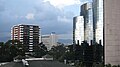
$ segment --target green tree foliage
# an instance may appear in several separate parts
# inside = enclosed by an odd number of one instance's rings
[[[47,48],[43,43],[39,43],[41,44],[35,46],[35,50],[36,48],[34,55],[32,56],[37,57],[41,57],[47,54]]]
[[[105,67],[120,67],[120,65],[116,65],[106,64]]]
[[[60,61],[64,62],[64,60],[66,60],[71,63],[72,62],[73,63],[74,62],[76,66],[80,66],[78,65],[88,67],[92,67],[94,64],[94,62],[96,66],[97,65],[99,67],[102,65],[102,54],[103,56],[102,50],[102,46],[101,45],[96,43],[97,44],[89,45],[86,41],[82,41],[84,42],[80,45],[77,44],[73,45],[67,45],[69,46],[65,47],[65,51],[61,53],[63,54],[60,54],[59,49],[55,47],[54,46],[54,51],[53,52],[55,56],[58,56],[56,57],[58,60],[58,57]],[[63,46],[62,48],[64,48]]]
[[[69,60],[75,60],[75,52],[73,50],[73,45],[70,45],[66,47],[66,50],[64,55],[64,59]]]
[[[12,61],[15,56],[20,55],[24,55],[24,49],[22,44],[17,40],[9,40],[5,43],[1,42],[0,45],[0,62],[7,62],[5,61],[9,62],[7,61]]]
[[[0,62],[3,62],[9,60],[10,62],[9,55],[10,57],[9,52],[9,48],[8,50],[9,46],[8,45],[0,44]]]
[[[57,46],[53,46],[49,52],[50,55],[53,56],[54,60],[58,60],[64,55],[66,48],[65,49],[64,45],[59,45]]]

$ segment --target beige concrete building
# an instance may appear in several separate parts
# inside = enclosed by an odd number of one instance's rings
[[[119,64],[120,66],[120,0],[104,0],[104,37],[105,51],[105,64],[108,64],[109,63],[113,65],[118,65]]]
[[[53,46],[57,46],[58,39],[56,34],[54,33],[52,33],[48,35],[42,35],[42,39],[43,45],[44,43],[47,48],[47,50],[50,50]]]

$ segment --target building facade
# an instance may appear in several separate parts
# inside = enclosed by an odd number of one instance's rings
[[[93,40],[95,44],[96,41],[99,45],[100,44],[104,46],[104,58],[105,64],[120,65],[120,36],[119,32],[120,22],[120,8],[119,6],[120,0],[93,0],[93,2],[91,3],[86,3],[81,6],[81,11],[80,16],[83,16],[83,25],[77,24],[78,23],[82,21],[80,20],[75,21],[77,17],[73,19],[73,43],[77,43],[77,40],[80,40],[80,37],[83,36],[83,34],[80,34],[84,32],[84,38],[83,39],[87,41],[90,45],[90,40]],[[75,32],[78,31],[80,32]],[[82,28],[82,32],[81,30]]]
[[[93,14],[92,3],[90,2],[91,3],[86,3],[81,6],[81,9],[80,16],[83,16],[84,18],[84,40],[88,42],[90,44],[92,39],[93,42]]]
[[[119,38],[120,34],[119,35],[120,31],[119,33],[120,19],[120,8],[119,6],[120,0],[93,0],[93,8],[94,6],[93,10],[94,18],[93,17],[94,21],[95,37],[96,42],[100,42],[104,47],[104,58],[105,64],[120,65],[120,36]]]
[[[94,34],[95,42],[100,43],[103,45],[103,0],[93,0],[93,18],[94,24],[93,29],[94,27]]]
[[[49,50],[53,47],[51,46],[57,46],[58,38],[56,34],[54,33],[49,34],[51,35],[42,35],[42,40],[43,44],[47,47],[47,50]]]
[[[25,25],[19,24],[21,25],[16,25],[12,27],[11,34],[11,39],[14,40],[18,40],[24,45],[26,53],[29,53],[27,54],[34,52],[35,50],[35,46],[39,44],[39,34],[40,36],[39,32],[40,30],[39,26],[33,25]]]
[[[109,63],[113,65],[118,65],[119,64],[120,66],[120,29],[119,31],[120,27],[120,8],[119,3],[120,5],[120,0],[104,0],[104,39],[105,53],[105,64],[108,64]]]
[[[73,18],[73,44],[81,44],[82,42],[83,40],[84,42],[84,20],[83,16],[77,16]]]
[[[119,6],[120,0],[93,0],[92,5],[93,6],[89,6],[91,5],[90,3],[86,3],[81,6],[81,11],[80,16],[83,16],[84,20],[84,27],[82,26],[84,28],[84,40],[86,40],[89,44],[90,40],[93,40],[95,42],[104,46],[104,58],[105,64],[120,65],[120,37],[119,31],[120,23],[120,8]],[[75,33],[75,29],[73,32],[73,36]],[[77,25],[73,24],[73,26],[77,26],[78,25],[77,23]],[[75,36],[74,35],[73,40],[75,40]],[[80,38],[80,33],[79,36],[76,37]],[[80,26],[78,26],[78,27],[82,27]],[[74,29],[76,28],[74,27],[73,27]],[[80,20],[79,21],[80,23]]]

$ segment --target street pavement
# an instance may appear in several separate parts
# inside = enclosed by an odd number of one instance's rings
[[[52,61],[40,60],[32,61],[34,60],[30,61],[28,61],[29,65],[28,67],[74,67],[72,66],[71,66],[61,63],[57,61]],[[25,67],[22,62],[17,63],[15,62],[10,62],[10,63],[0,66],[1,67]]]

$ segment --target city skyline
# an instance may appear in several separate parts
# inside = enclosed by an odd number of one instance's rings
[[[82,65],[88,67],[111,64],[112,65],[119,65],[120,63],[120,58],[119,60],[120,52],[120,36],[119,32],[120,20],[120,7],[118,6],[120,2],[120,0],[68,0],[63,1],[57,0],[35,0],[37,1],[31,0],[19,0],[17,1],[13,0],[9,1],[5,0],[0,0],[0,23],[1,21],[0,28],[0,37],[1,47],[0,45],[1,51],[1,59],[3,55],[4,56],[10,58],[9,56],[13,54],[17,54],[11,57],[12,60],[15,56],[24,54],[25,55],[30,55],[30,54],[36,57],[38,56],[41,57],[46,54],[50,54],[58,60],[60,59],[65,62],[72,59],[73,63],[74,63],[79,60],[80,61],[73,65],[75,65],[82,62]],[[59,41],[59,39],[71,39],[71,43],[67,42],[68,44]],[[62,55],[58,58],[55,54],[59,56],[58,51]],[[66,54],[72,54],[69,59]],[[11,49],[16,48],[15,50]],[[50,51],[51,53],[47,52]],[[60,45],[57,44],[62,44]],[[6,46],[5,48],[3,47]]]
[[[103,45],[103,62],[104,64],[119,65],[120,63],[120,58],[119,60],[120,52],[120,45],[119,47],[120,41],[119,42],[120,38],[119,29],[120,22],[119,24],[120,18],[119,20],[120,16],[120,12],[119,14],[120,9],[119,9],[120,7],[118,6],[120,1],[118,0],[93,0],[92,5],[93,13],[93,15],[91,10],[90,12],[90,4],[88,7],[87,3],[82,5],[81,12],[81,16],[83,16],[84,17],[84,33],[78,31],[82,31],[79,29],[80,30],[76,31],[80,33],[78,34],[82,34],[86,34],[85,35],[81,35],[80,36],[76,35],[76,32],[75,30],[73,32],[73,44],[75,40],[76,42],[76,39],[79,41],[81,41],[79,38],[78,40],[77,37],[82,38],[83,38],[82,36],[85,36],[85,41],[88,42],[88,41],[86,41],[86,35],[89,35],[87,37],[89,38],[90,37],[90,40],[88,38],[89,42],[91,40],[92,40],[91,43],[92,45],[96,45],[96,43],[102,45]],[[77,27],[79,25],[79,28],[83,26],[79,24],[75,23],[74,19],[73,18],[73,23],[74,23],[76,24],[73,24],[73,28],[78,29]],[[91,32],[93,33],[93,36],[91,37],[92,33],[91,35],[88,34]],[[80,23],[83,23],[81,20]],[[93,21],[93,22],[91,21],[92,19]]]
[[[0,0],[0,24],[1,22],[0,27],[1,27],[0,30],[1,34],[0,32],[1,37],[0,35],[0,41],[4,41],[4,42],[10,39],[10,30],[13,25],[22,24],[35,24],[39,25],[42,29],[42,34],[48,34],[52,32],[56,32],[58,35],[59,33],[59,37],[65,39],[72,39],[72,20],[73,16],[77,16],[78,15],[80,11],[79,9],[81,4],[82,4],[91,0],[70,0],[70,3],[69,0],[65,0],[65,2],[61,2],[60,0],[55,1],[53,0],[35,0],[37,1],[31,0],[25,0],[27,1],[21,0],[16,0],[18,1],[13,0],[9,1],[5,0]],[[60,3],[57,3],[58,2]],[[52,9],[49,9],[50,8]]]

